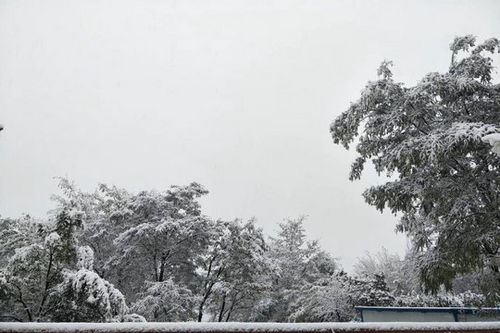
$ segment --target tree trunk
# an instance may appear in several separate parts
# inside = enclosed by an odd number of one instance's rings
[[[54,254],[50,253],[49,262],[45,278],[45,283],[43,295],[42,299],[39,306],[38,313],[37,318],[38,316],[38,320],[40,320],[40,316],[42,312],[45,302],[47,298],[49,287],[49,280],[52,267],[53,263],[53,255]]]
[[[223,317],[224,313],[225,306],[226,302],[226,295],[224,294],[222,302],[221,307],[218,318],[218,322],[222,322]]]

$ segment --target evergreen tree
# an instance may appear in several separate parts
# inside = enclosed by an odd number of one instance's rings
[[[290,219],[285,222],[280,224],[280,229],[277,237],[271,240],[269,255],[271,267],[274,271],[272,282],[272,290],[270,294],[270,299],[267,303],[267,309],[263,311],[262,318],[273,321],[287,321],[292,314],[293,310],[293,303],[304,288],[308,288],[315,283],[333,275],[337,266],[335,260],[327,253],[321,249],[317,241],[307,241],[303,224],[305,218],[301,217],[295,220]]]

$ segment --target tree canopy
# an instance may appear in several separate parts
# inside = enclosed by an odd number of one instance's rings
[[[500,41],[492,38],[478,44],[474,36],[456,37],[451,44],[451,65],[446,73],[433,72],[426,75],[415,85],[408,87],[394,80],[389,61],[384,61],[378,70],[379,79],[368,83],[358,99],[332,123],[330,129],[334,142],[348,148],[356,140],[357,157],[351,167],[350,180],[360,179],[366,161],[371,160],[377,172],[391,178],[384,184],[368,188],[363,194],[366,201],[381,211],[387,208],[392,212],[402,215],[396,229],[409,235],[415,246],[420,277],[427,290],[436,291],[443,285],[450,288],[452,280],[458,274],[481,269],[493,270],[499,282],[500,235],[500,155],[496,154],[496,140],[500,135],[500,85],[493,80],[495,53],[500,52]]]

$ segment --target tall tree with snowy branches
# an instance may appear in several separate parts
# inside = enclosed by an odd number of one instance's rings
[[[270,298],[266,308],[261,314],[262,320],[273,321],[288,321],[294,311],[294,304],[296,299],[305,290],[327,278],[333,275],[338,266],[334,258],[328,253],[321,248],[318,241],[309,241],[306,236],[305,230],[303,224],[306,217],[300,217],[296,219],[288,219],[279,224],[279,230],[276,238],[271,238],[268,255],[271,267],[274,271],[272,275],[272,284]]]
[[[78,237],[88,218],[86,212],[86,200],[80,200],[82,197],[69,182],[62,179],[60,185],[65,195],[60,197],[54,197],[58,204],[47,221],[39,221],[29,218],[0,220],[0,254],[2,258],[0,262],[0,320],[33,321],[100,321],[123,320],[128,311],[123,294],[110,283],[93,271],[94,254],[90,246],[81,246]]]
[[[450,69],[444,73],[429,73],[414,86],[409,87],[394,81],[390,68],[391,62],[384,61],[378,71],[379,79],[368,83],[359,100],[354,103],[331,124],[331,132],[334,142],[348,148],[356,139],[358,156],[351,167],[350,180],[359,179],[366,161],[371,160],[377,172],[392,177],[385,184],[368,188],[363,194],[367,202],[380,210],[387,208],[402,215],[396,229],[408,234],[418,250],[418,266],[421,280],[428,291],[436,291],[443,285],[450,289],[452,280],[457,274],[483,269],[493,271],[499,284],[500,275],[500,156],[496,148],[500,134],[500,84],[493,82],[494,54],[500,51],[500,41],[494,37],[477,45],[475,36],[456,37],[450,47],[452,54]]]

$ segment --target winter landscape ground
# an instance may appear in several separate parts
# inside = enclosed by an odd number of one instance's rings
[[[283,217],[274,234],[265,231],[257,218],[221,218],[207,213],[202,204],[211,189],[195,181],[163,188],[128,188],[115,184],[82,185],[68,177],[57,177],[58,190],[52,194],[50,211],[45,215],[0,216],[0,333],[13,332],[290,332],[303,333],[373,331],[434,331],[500,332],[500,323],[362,323],[355,306],[406,307],[468,307],[481,314],[482,309],[500,308],[500,87],[498,72],[500,61],[500,40],[494,36],[479,37],[463,33],[442,44],[449,49],[449,68],[426,72],[413,82],[401,82],[395,79],[399,66],[388,60],[382,60],[376,74],[342,112],[333,116],[329,130],[331,145],[346,148],[352,163],[345,177],[355,184],[367,172],[374,171],[377,177],[362,193],[366,205],[396,216],[395,230],[408,238],[406,253],[398,253],[385,248],[358,257],[350,269],[343,268],[338,257],[306,231],[307,216]],[[0,154],[5,137],[14,134],[7,123],[0,127]],[[370,229],[349,233],[355,243],[356,234]],[[207,322],[233,322],[225,325]],[[306,127],[301,135],[308,136]]]

